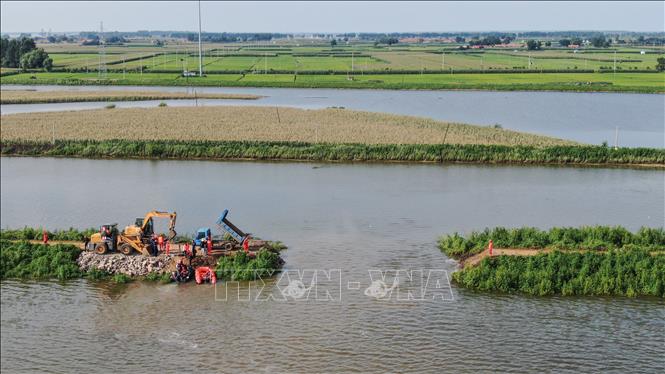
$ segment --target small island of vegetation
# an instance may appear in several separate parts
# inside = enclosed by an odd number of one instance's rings
[[[473,290],[536,295],[592,295],[647,296],[665,297],[665,231],[661,228],[642,228],[634,234],[622,227],[597,226],[577,228],[553,228],[548,231],[531,228],[508,229],[500,227],[472,233],[465,237],[456,233],[439,238],[439,247],[448,256],[461,260],[461,269],[452,275],[453,281],[459,285]],[[492,239],[495,254],[491,257],[487,248]]]

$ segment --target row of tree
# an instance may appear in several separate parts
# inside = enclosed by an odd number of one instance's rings
[[[20,68],[23,70],[42,68],[50,71],[53,66],[53,61],[43,49],[37,48],[33,39],[28,37],[23,37],[15,39],[0,38],[0,66],[10,68]]]

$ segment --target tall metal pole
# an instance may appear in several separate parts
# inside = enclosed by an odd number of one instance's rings
[[[442,50],[442,68],[440,69],[444,70],[445,68],[445,50]]]
[[[198,2],[199,27],[198,43],[199,55],[199,76],[202,76],[202,53],[201,32],[201,4],[200,0]]]
[[[352,51],[351,67],[352,68],[351,70],[353,73],[354,69],[354,51]]]

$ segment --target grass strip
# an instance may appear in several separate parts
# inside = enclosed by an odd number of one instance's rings
[[[665,149],[641,148],[622,148],[616,149],[600,146],[556,146],[544,147],[522,146],[432,144],[346,144],[286,142],[240,141],[141,141],[120,140],[94,141],[90,140],[45,142],[41,141],[2,140],[0,149],[2,156],[46,156],[119,159],[125,158],[156,159],[265,160],[342,161],[398,161],[421,162],[461,162],[507,164],[605,165],[648,165],[659,167],[665,164]]]
[[[626,296],[630,297],[645,296],[665,297],[665,255],[651,255],[648,250],[638,248],[624,249],[619,250],[615,249],[604,253],[594,252],[568,252],[556,251],[529,256],[500,256],[484,258],[477,266],[469,266],[452,274],[453,281],[463,287],[479,291],[522,294],[542,296],[552,295],[575,296],[589,295],[608,296]]]

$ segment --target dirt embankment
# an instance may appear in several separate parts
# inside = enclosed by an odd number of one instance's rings
[[[511,256],[533,256],[542,253],[547,253],[553,251],[550,249],[533,249],[511,248],[494,248],[492,256],[506,255]],[[474,255],[463,260],[460,264],[462,267],[467,266],[472,266],[476,265],[486,257],[490,257],[489,250],[487,249],[482,252]]]

